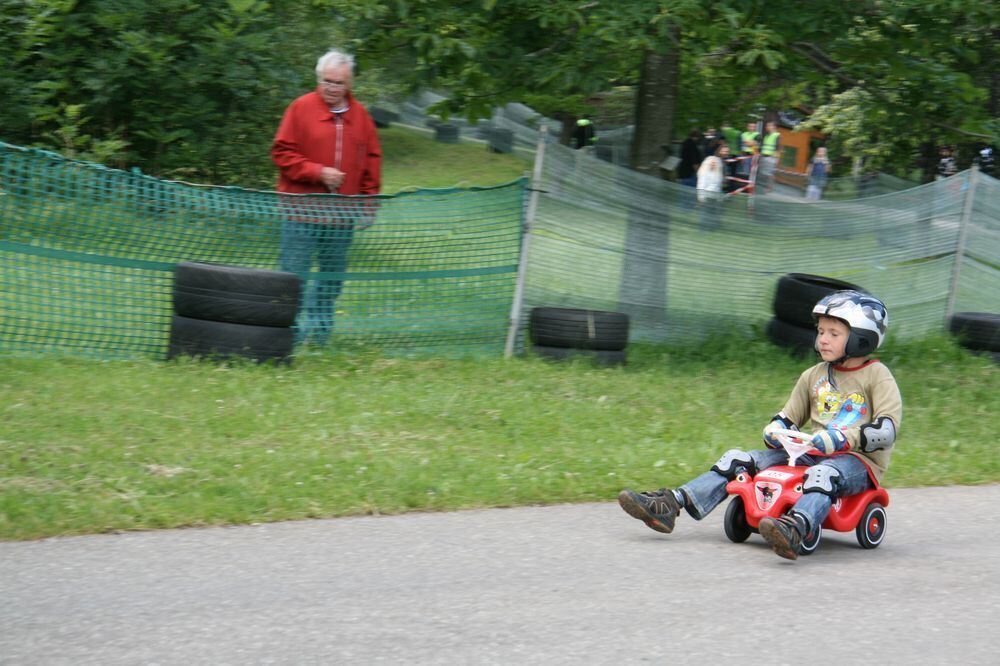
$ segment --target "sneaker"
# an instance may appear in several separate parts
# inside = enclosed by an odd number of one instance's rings
[[[770,544],[776,554],[787,559],[794,560],[798,557],[802,543],[804,528],[799,519],[792,515],[786,514],[776,519],[768,517],[761,519],[758,527],[760,535]]]
[[[671,533],[674,527],[676,518],[681,508],[673,494],[669,489],[664,488],[657,491],[638,493],[628,489],[621,491],[618,497],[619,504],[625,512],[633,517],[642,521],[653,530],[664,533]]]

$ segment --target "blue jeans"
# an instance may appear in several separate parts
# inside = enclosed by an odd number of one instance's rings
[[[797,460],[797,466],[812,466],[825,465],[836,469],[840,475],[833,478],[833,491],[836,498],[860,493],[871,485],[866,465],[853,455],[842,455],[831,457],[804,455]],[[725,487],[730,479],[711,469],[680,487],[690,500],[686,508],[689,514],[700,521],[727,497]],[[820,492],[807,492],[801,496],[792,509],[806,518],[810,530],[824,521],[828,515],[833,503],[832,497]],[[757,471],[780,465],[787,465],[788,455],[783,449],[765,449],[748,452],[757,467]]]
[[[347,256],[353,236],[353,226],[347,223],[327,224],[286,220],[282,223],[280,256],[279,261],[281,270],[299,274],[302,278],[303,290],[296,327],[296,342],[303,342],[310,338],[316,345],[328,344],[333,327],[335,301],[341,292],[343,280],[334,278],[310,278],[309,273],[315,259],[320,273],[344,273],[347,265]]]

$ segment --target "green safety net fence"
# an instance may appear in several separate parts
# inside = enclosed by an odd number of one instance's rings
[[[269,269],[279,268],[283,225],[303,217],[351,219],[355,230],[343,270],[308,273],[309,280],[344,281],[335,305],[332,348],[374,347],[390,350],[496,354],[503,350],[519,261],[528,184],[524,180],[492,188],[417,191],[378,197],[308,197],[293,207],[277,193],[177,183],[71,160],[47,152],[0,144],[0,353],[65,353],[103,358],[164,355],[171,316],[172,269],[177,262],[195,260]],[[535,305],[625,311],[631,318],[630,340],[674,343],[701,339],[723,330],[762,331],[771,317],[775,284],[784,273],[822,274],[858,284],[887,301],[891,317],[890,336],[907,339],[946,329],[948,310],[1000,312],[1000,182],[971,170],[935,183],[850,200],[809,202],[779,194],[699,202],[694,189],[618,167],[587,154],[548,142],[539,183],[516,347],[526,348],[528,312]]]
[[[970,170],[944,180],[902,190],[846,200],[812,202],[778,193],[761,196],[734,195],[700,202],[695,189],[612,165],[580,151],[549,143],[545,148],[539,199],[527,262],[523,320],[533,306],[586,308],[625,312],[631,317],[630,340],[683,344],[733,329],[748,335],[765,330],[773,314],[775,287],[782,275],[795,272],[829,276],[859,285],[886,301],[890,314],[890,337],[911,339],[946,330],[949,302],[955,311],[1000,312],[1000,181]],[[519,344],[527,342],[522,329]]]
[[[106,358],[165,356],[172,312],[173,269],[179,261],[202,261],[273,270],[281,269],[282,229],[290,224],[311,225],[337,237],[352,229],[345,266],[315,264],[305,278],[315,283],[342,282],[342,291],[334,302],[333,348],[430,349],[439,353],[502,352],[515,285],[527,184],[524,179],[496,187],[415,191],[380,197],[296,196],[237,188],[190,185],[68,159],[53,153],[0,143],[0,354],[68,354]]]

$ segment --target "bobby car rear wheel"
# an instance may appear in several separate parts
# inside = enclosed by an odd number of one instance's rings
[[[743,501],[741,497],[735,496],[726,509],[724,521],[724,527],[726,535],[733,543],[741,543],[747,540],[751,534],[752,530],[746,520],[745,510]]]
[[[856,528],[856,537],[861,547],[865,549],[873,549],[879,546],[884,537],[886,528],[886,512],[884,507],[876,502],[872,502],[866,507]]]

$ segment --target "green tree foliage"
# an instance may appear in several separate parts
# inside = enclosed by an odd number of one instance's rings
[[[921,153],[930,158],[923,163],[927,176],[933,169],[937,145],[997,141],[993,128],[997,114],[997,59],[1000,54],[1000,4],[980,1],[899,0],[891,2],[826,3],[827,24],[838,27],[833,31],[808,31],[803,27],[782,30],[790,37],[784,47],[800,81],[807,81],[805,102],[816,109],[809,126],[830,133],[832,151],[864,159],[867,169],[905,170]]]
[[[588,96],[621,83],[639,89],[663,74],[661,66],[643,67],[652,57],[665,67],[674,67],[666,54],[679,54],[674,85],[647,86],[653,95],[635,95],[638,141],[650,143],[664,138],[646,125],[676,124],[682,134],[689,123],[703,126],[728,120],[739,124],[753,109],[821,108],[815,127],[844,137],[836,147],[852,152],[861,141],[870,166],[889,168],[907,165],[925,141],[940,143],[987,139],[996,125],[1000,80],[995,67],[1000,31],[1000,4],[978,0],[858,0],[834,3],[805,3],[795,0],[724,0],[708,3],[679,0],[638,0],[626,3],[570,0],[396,0],[320,0],[343,13],[357,49],[377,58],[411,59],[405,75],[415,88],[429,84],[447,88],[452,95],[445,111],[482,117],[499,102],[532,99],[544,113],[574,117]],[[851,111],[848,118],[838,116],[841,108]],[[654,111],[643,114],[644,103]]]
[[[281,0],[0,0],[0,138],[17,143],[42,145],[166,175],[268,186],[274,177],[266,150],[284,105],[311,86],[311,69],[319,52],[335,43],[358,54],[362,98],[381,101],[405,89],[439,88],[450,96],[440,111],[484,118],[496,104],[520,100],[571,125],[594,95],[618,88],[630,89],[638,144],[632,163],[649,166],[672,136],[727,120],[738,125],[757,110],[799,108],[816,112],[812,126],[830,134],[833,154],[863,156],[869,168],[905,169],[919,153],[934,155],[934,145],[985,140],[1000,131],[1000,3],[977,0],[857,0],[807,3],[799,0],[630,0],[311,0],[304,4]]]
[[[310,20],[315,15],[290,3],[245,0],[0,0],[0,23],[5,35],[0,55],[7,65],[0,79],[0,93],[4,98],[2,138],[11,142],[41,145],[122,165],[135,165],[154,173],[224,182],[236,179],[270,185],[274,173],[266,159],[267,149],[284,105],[312,85],[311,69],[319,52],[331,41],[330,23]]]

